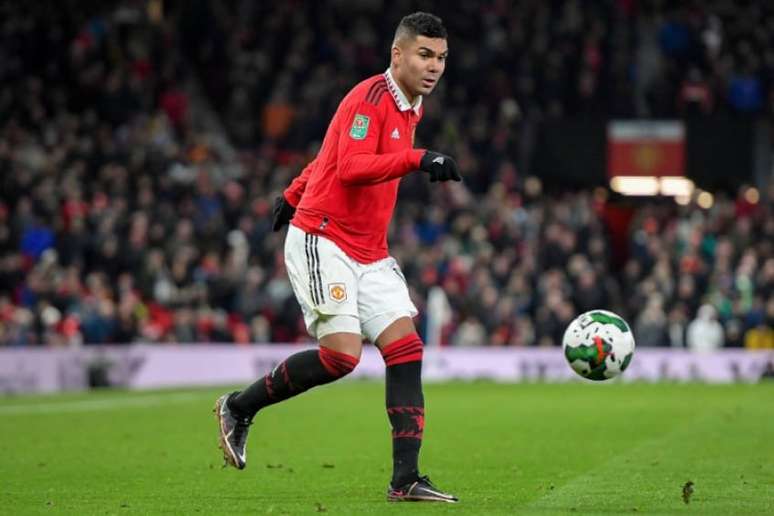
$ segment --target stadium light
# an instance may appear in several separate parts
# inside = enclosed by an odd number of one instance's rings
[[[714,202],[714,196],[710,193],[705,191],[701,191],[697,198],[697,203],[701,208],[706,209],[711,208]]]
[[[695,189],[695,185],[693,181],[684,177],[670,176],[661,177],[653,176],[615,176],[610,181],[611,189],[624,195],[652,196],[659,195],[678,197],[686,205]]]
[[[682,206],[686,206],[690,203],[691,197],[688,195],[678,195],[676,196],[675,197],[675,202],[680,205]]]
[[[744,197],[747,202],[751,204],[756,204],[759,202],[760,196],[758,189],[754,187],[749,187],[745,192]]]
[[[616,176],[610,180],[611,189],[624,195],[649,195],[647,196],[657,195],[659,191],[659,183],[657,178],[652,176]]]
[[[662,195],[673,196],[690,196],[693,192],[695,186],[692,180],[681,177],[662,177],[660,180],[660,192]]]

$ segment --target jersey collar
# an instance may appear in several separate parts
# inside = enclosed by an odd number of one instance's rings
[[[412,108],[417,115],[419,113],[423,97],[422,95],[418,95],[415,100],[413,106],[409,101],[396,82],[393,77],[390,69],[388,68],[384,74],[385,79],[389,90],[399,110],[403,112]]]

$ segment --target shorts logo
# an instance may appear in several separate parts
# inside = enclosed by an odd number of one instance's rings
[[[332,283],[328,285],[329,289],[329,297],[333,300],[339,303],[346,301],[347,297],[346,291],[346,287],[344,283]]]
[[[351,138],[357,140],[362,140],[366,138],[370,121],[369,117],[361,114],[356,114],[354,118],[350,133]]]

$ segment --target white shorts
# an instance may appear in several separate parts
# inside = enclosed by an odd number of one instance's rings
[[[350,258],[332,241],[324,237],[306,233],[291,224],[287,234],[284,251],[286,268],[297,299],[301,306],[308,332],[317,339],[332,333],[343,332],[359,334],[374,342],[384,329],[401,317],[414,317],[419,313],[410,298],[405,279],[395,259],[390,257],[368,264],[361,264]]]

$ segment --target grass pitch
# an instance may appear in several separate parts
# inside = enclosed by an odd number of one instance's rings
[[[215,398],[227,389],[132,393],[116,391],[64,396],[0,398],[0,514],[118,514],[495,514],[774,514],[774,384],[721,386],[661,384],[654,385],[528,384],[455,383],[426,386],[427,423],[421,465],[437,484],[462,498],[458,505],[388,504],[384,499],[390,472],[390,440],[381,384],[352,381],[323,387],[260,413],[251,429],[247,470],[224,469],[216,441],[216,423],[211,411]],[[689,481],[695,483],[687,504],[683,501],[683,486]]]

